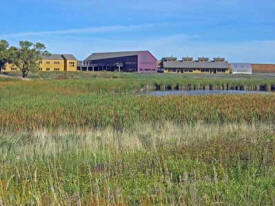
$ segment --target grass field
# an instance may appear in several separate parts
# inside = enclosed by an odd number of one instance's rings
[[[195,84],[235,84],[250,85],[265,84],[272,85],[275,79],[263,76],[202,76],[202,80],[196,75],[145,75],[112,73],[78,74],[43,73],[30,76],[30,80],[23,81],[11,78],[0,78],[0,205],[152,205],[275,205],[275,185],[275,94],[261,95],[172,96],[156,97],[140,94],[158,83],[173,84],[178,83],[182,85]]]
[[[224,126],[198,124],[178,126],[167,122],[161,125],[136,125],[134,129],[117,132],[110,128],[96,130],[87,128],[76,130],[62,129],[52,132],[45,129],[18,134],[10,133],[1,134],[0,167],[0,196],[7,205],[23,205],[27,204],[54,205],[185,205],[274,205],[274,186],[275,128],[265,125],[228,124]]]
[[[49,80],[57,79],[61,79],[88,80],[103,80],[101,79],[110,80],[118,80],[121,84],[121,80],[123,80],[124,86],[127,85],[127,90],[135,88],[136,89],[156,89],[156,86],[160,87],[160,89],[164,89],[167,87],[176,88],[178,85],[179,89],[194,89],[201,88],[204,86],[211,86],[215,89],[223,89],[227,86],[234,89],[237,87],[242,87],[243,89],[256,90],[261,86],[267,86],[267,89],[272,89],[269,87],[274,86],[274,92],[275,90],[275,79],[273,75],[264,74],[262,75],[236,75],[220,74],[216,75],[186,74],[138,74],[128,73],[94,72],[73,72],[69,73],[43,72],[28,75],[30,79],[51,79]],[[19,73],[9,73],[8,77],[21,77]]]

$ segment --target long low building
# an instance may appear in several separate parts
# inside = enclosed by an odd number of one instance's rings
[[[127,52],[117,52],[97,53],[93,53],[88,57],[79,65],[78,69],[84,71],[112,71],[135,72],[157,72],[157,59],[148,51],[129,51]]]
[[[164,72],[189,73],[214,73],[212,74],[221,73],[230,73],[230,64],[223,58],[214,58],[213,61],[209,61],[209,59],[207,58],[199,58],[198,60],[194,61],[193,62],[193,58],[187,57],[179,61],[175,58],[163,58],[162,61],[161,66],[163,67],[164,71]]]
[[[37,63],[39,63],[39,71],[68,71],[72,72],[77,71],[77,59],[71,54],[52,54],[48,56],[41,56],[41,60]],[[5,72],[15,72],[20,70],[14,65],[12,64],[6,64],[3,70]]]

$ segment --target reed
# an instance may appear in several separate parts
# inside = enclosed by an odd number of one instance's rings
[[[59,91],[54,88],[50,91],[40,91],[35,89],[30,93],[22,87],[15,91],[16,95],[10,95],[10,92],[3,91],[1,100],[0,115],[0,124],[2,129],[12,129],[16,130],[46,128],[69,127],[106,127],[111,126],[118,129],[127,128],[131,127],[136,122],[154,123],[168,120],[177,124],[198,122],[223,124],[227,123],[248,122],[246,123],[264,122],[275,123],[275,95],[239,95],[188,96],[171,96],[163,97],[141,96],[126,94],[108,94],[82,93],[77,90],[61,90]]]
[[[205,205],[218,204],[245,205],[274,205],[274,178],[275,140],[274,127],[264,124],[258,125],[236,124],[230,124],[223,126],[199,124],[178,126],[170,122],[159,125],[136,124],[131,130],[115,131],[111,128],[100,129],[82,128],[74,129],[62,128],[52,131],[46,129],[29,132],[17,133],[0,133],[0,199],[4,205],[76,205]]]
[[[118,79],[107,80],[100,78],[91,80],[76,79],[70,80],[46,80],[24,81],[11,81],[0,82],[0,124],[2,129],[30,129],[45,128],[68,127],[83,127],[87,126],[100,127],[104,127],[111,126],[119,129],[131,127],[136,122],[146,122],[150,123],[168,120],[178,124],[187,123],[194,123],[200,121],[208,123],[249,122],[275,122],[275,95],[236,95],[196,97],[179,97],[173,96],[161,97],[153,97],[141,94],[138,88],[143,88],[146,84],[137,81]]]
[[[59,74],[52,74],[36,80],[25,81],[0,78],[0,206],[5,205],[211,205],[215,204],[234,205],[274,205],[275,127],[275,95],[271,93],[266,95],[169,96],[159,97],[144,95],[143,91],[152,89],[155,83],[167,82],[174,84],[177,77],[168,75],[163,79],[156,75],[117,74],[92,74],[97,76],[77,79],[81,74],[60,77]],[[199,80],[195,75],[190,79],[183,76],[179,80],[183,85],[194,84],[219,84],[223,81],[236,81],[222,78],[216,81],[212,78]],[[251,84],[272,82],[275,80],[262,78],[258,79],[253,78]],[[57,75],[55,79],[46,79],[53,75]],[[243,80],[249,85],[249,77]]]

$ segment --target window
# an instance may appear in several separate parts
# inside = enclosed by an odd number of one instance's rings
[[[69,66],[75,66],[75,63],[73,62],[69,62]]]
[[[42,64],[42,61],[39,61],[39,64]]]
[[[50,68],[46,68],[46,71],[50,71]]]
[[[59,61],[55,61],[54,64],[60,64],[60,62]]]
[[[39,71],[42,71],[42,68],[39,68]]]
[[[59,71],[59,68],[54,68],[54,71]]]
[[[47,61],[46,64],[50,64],[50,61]]]
[[[12,71],[16,71],[17,69],[13,67],[14,68],[11,68]]]

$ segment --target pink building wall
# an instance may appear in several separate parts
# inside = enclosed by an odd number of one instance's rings
[[[138,72],[157,72],[157,59],[148,51],[141,51],[143,52],[138,52]]]

